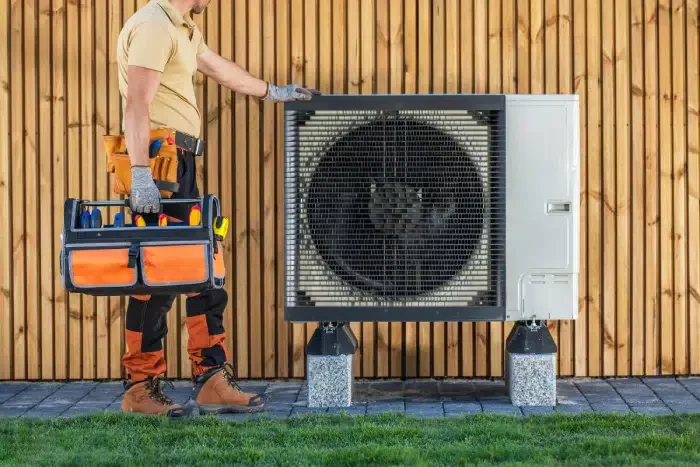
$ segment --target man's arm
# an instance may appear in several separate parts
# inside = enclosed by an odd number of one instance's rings
[[[200,53],[197,57],[198,71],[211,78],[219,84],[236,92],[277,102],[300,100],[310,100],[313,96],[321,94],[316,90],[303,88],[295,84],[279,87],[254,77],[241,67],[233,62],[221,56],[207,48]]]
[[[157,71],[137,66],[128,66],[128,90],[125,111],[125,136],[127,149],[132,167],[138,166],[149,167],[148,147],[150,142],[150,107],[160,83],[162,73]]]
[[[198,70],[215,81],[219,84],[232,90],[243,94],[263,98],[267,93],[267,82],[254,77],[241,67],[235,63],[221,56],[209,49],[197,56],[197,60]]]

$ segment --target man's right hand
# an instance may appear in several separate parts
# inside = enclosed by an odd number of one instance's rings
[[[137,166],[132,168],[132,182],[130,196],[130,207],[133,212],[140,213],[156,213],[160,211],[160,193],[153,180],[150,167],[145,167]]]

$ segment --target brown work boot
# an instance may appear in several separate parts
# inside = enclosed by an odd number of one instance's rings
[[[221,367],[213,368],[194,379],[196,402],[201,414],[238,413],[252,413],[262,411],[266,400],[263,395],[244,393],[235,381],[234,371],[230,364],[226,363]]]
[[[127,412],[140,413],[150,415],[163,415],[171,417],[179,417],[184,415],[183,407],[175,403],[162,392],[161,383],[172,384],[159,377],[154,377],[141,382],[131,383],[126,386],[127,390],[124,395],[121,408],[122,412]]]

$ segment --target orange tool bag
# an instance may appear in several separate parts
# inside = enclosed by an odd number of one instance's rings
[[[161,204],[184,203],[191,206],[190,219],[178,220],[161,215],[157,225],[146,225],[138,215],[133,215],[130,223],[124,222],[125,218],[121,213],[116,214],[112,224],[103,224],[101,207],[128,207],[128,201],[89,202],[71,198],[64,203],[64,227],[61,235],[62,245],[60,256],[62,282],[66,291],[95,296],[116,296],[199,293],[211,289],[223,288],[225,272],[222,241],[224,236],[218,228],[224,219],[227,227],[228,220],[221,217],[219,200],[214,195],[207,195],[199,199],[162,199]]]

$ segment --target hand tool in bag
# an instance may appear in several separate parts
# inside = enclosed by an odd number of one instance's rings
[[[214,221],[213,231],[216,237],[219,241],[223,241],[227,234],[229,226],[229,218],[221,216],[217,216]]]
[[[200,224],[201,220],[201,210],[199,206],[195,205],[190,209],[189,220],[189,225],[192,226],[196,226]]]
[[[82,214],[81,217],[80,222],[81,228],[85,229],[90,228],[91,222],[91,216],[89,210],[86,209]]]
[[[117,228],[125,226],[124,225],[124,215],[121,213],[117,213],[116,212],[114,221],[113,226]]]
[[[101,211],[97,208],[96,208],[92,210],[91,216],[90,227],[93,228],[101,228],[102,226],[102,220]]]

